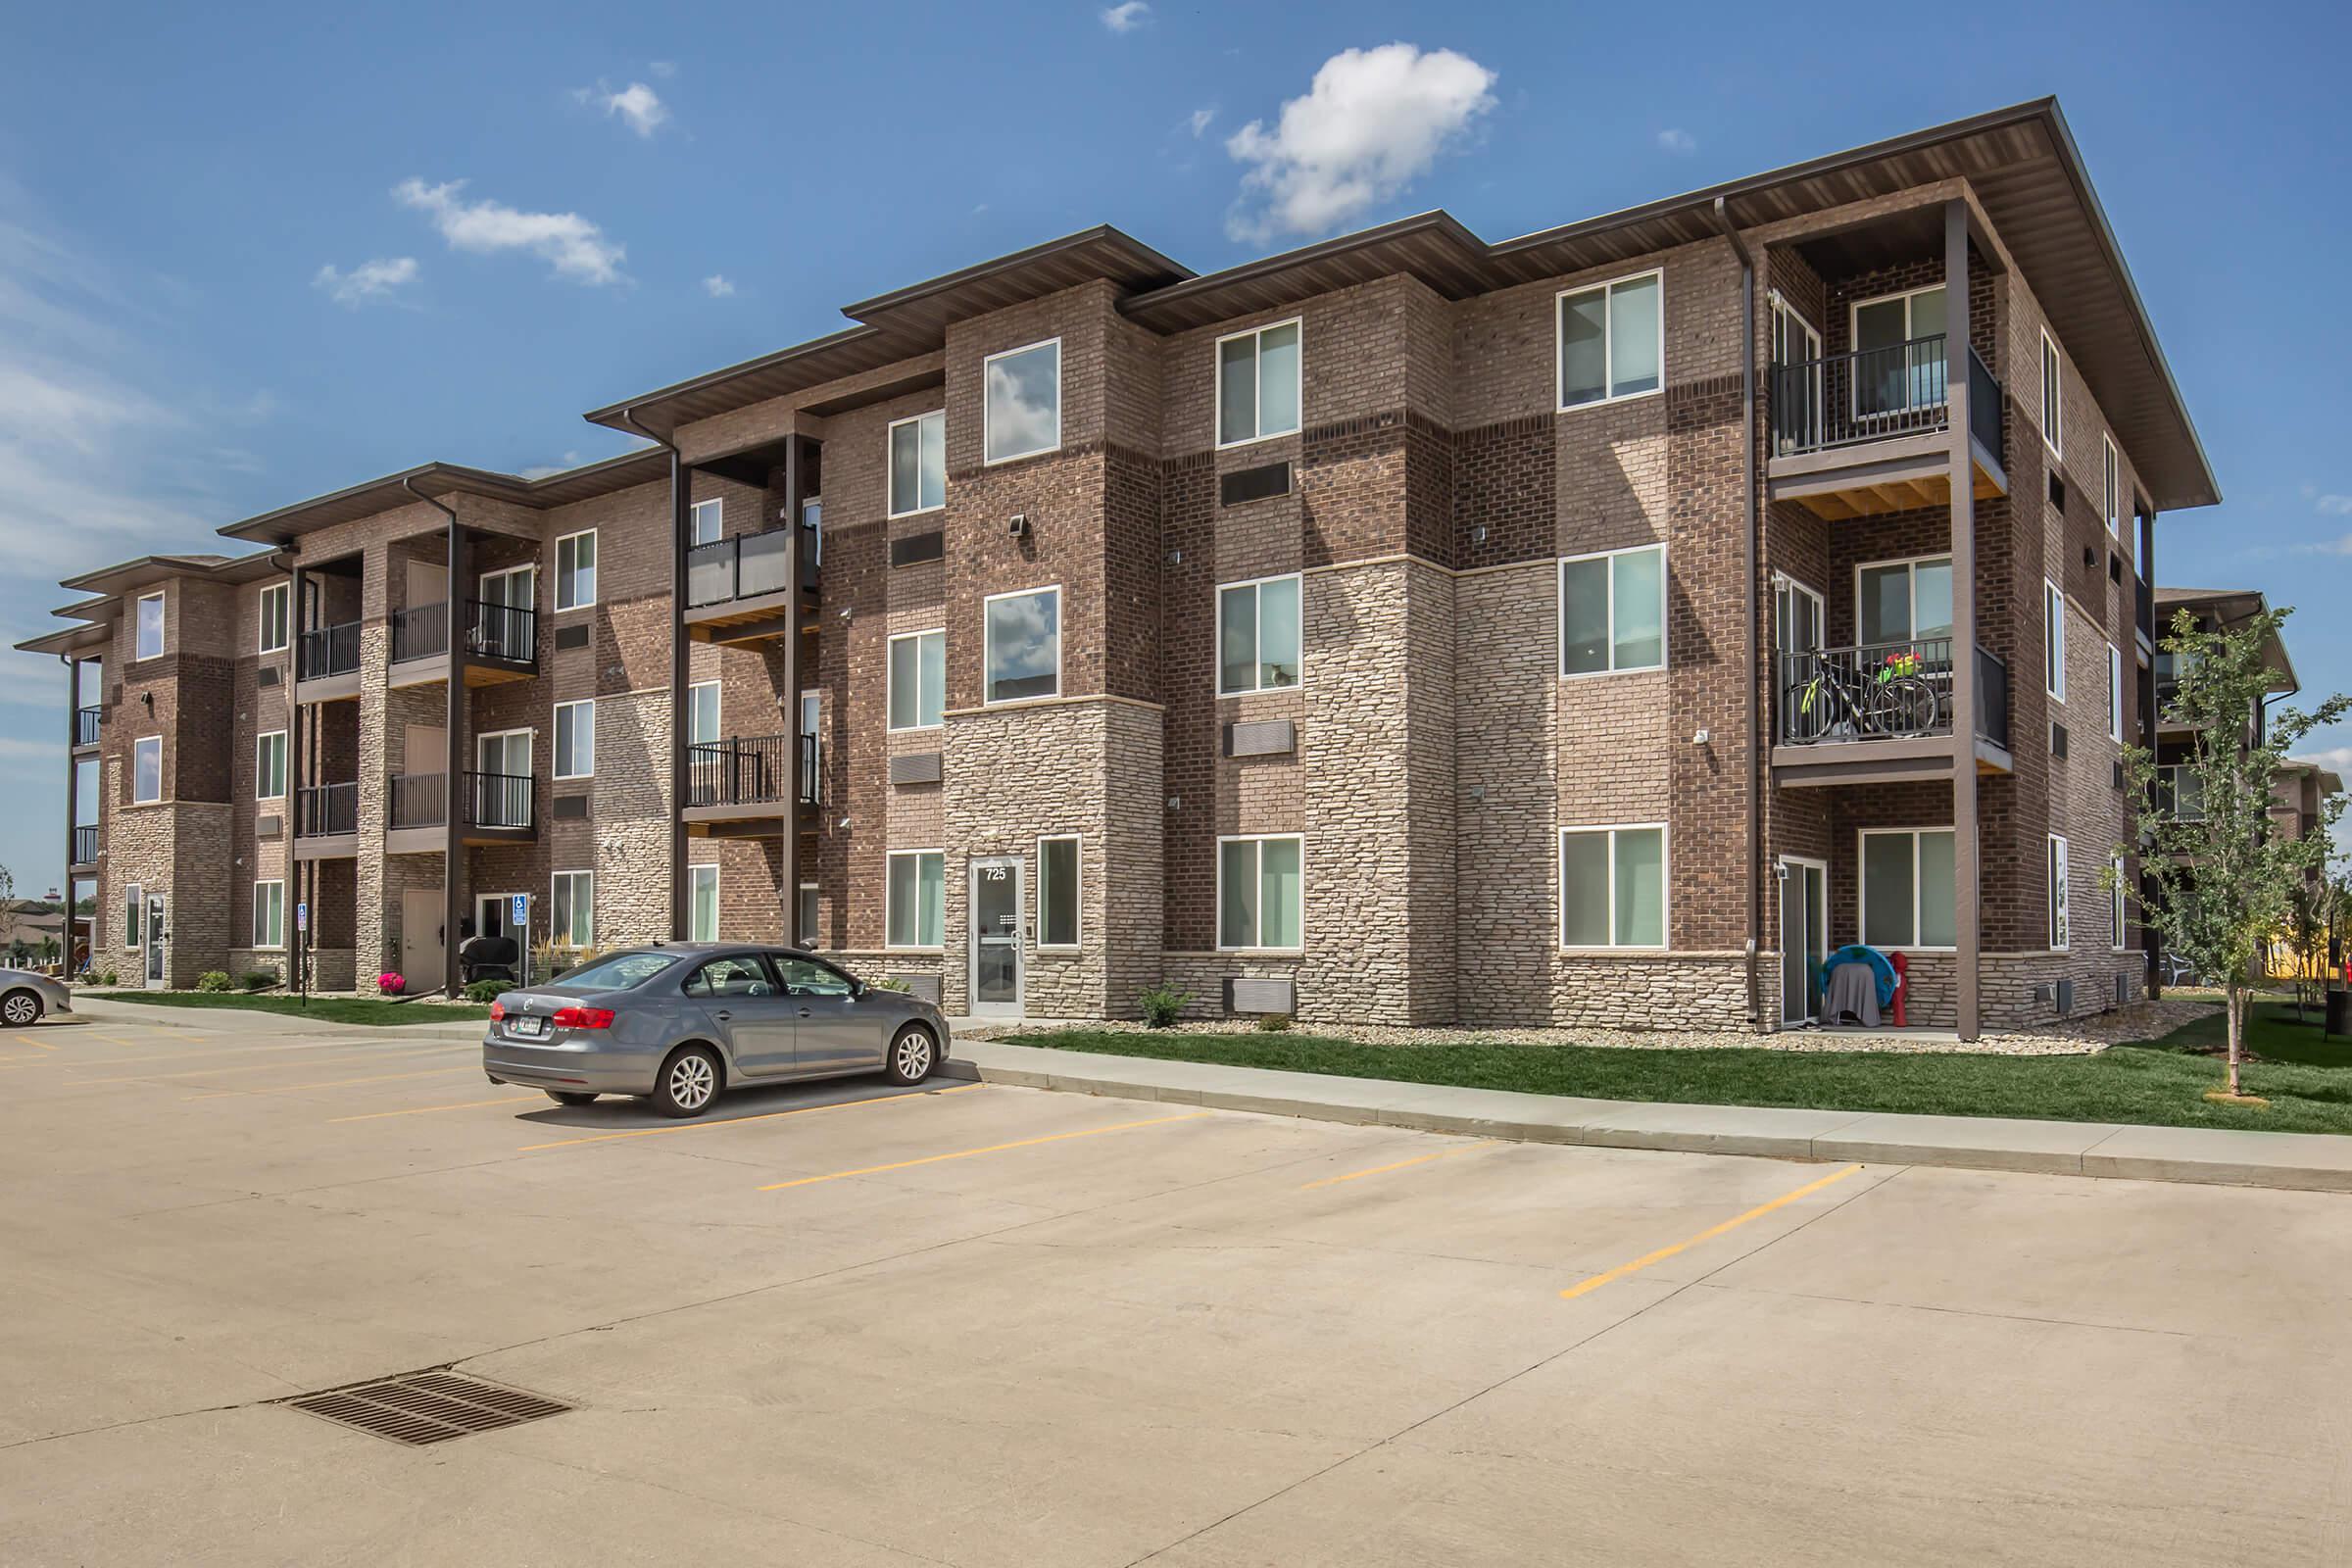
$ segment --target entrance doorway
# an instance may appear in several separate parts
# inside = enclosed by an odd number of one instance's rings
[[[1788,1026],[1819,1021],[1822,999],[1819,964],[1828,955],[1827,862],[1790,857],[1783,858],[1781,883],[1782,1022]]]
[[[401,910],[400,972],[409,983],[410,992],[441,989],[446,977],[444,951],[444,894],[441,888],[411,888],[402,890]]]
[[[1022,913],[1025,904],[1023,893],[1023,863],[1018,857],[975,858],[970,864],[970,1013],[975,1016],[1020,1017],[1023,1012],[1024,981]]]
[[[166,896],[159,892],[150,892],[146,897],[144,948],[145,952],[144,989],[164,989],[167,984],[166,945],[168,940]]]

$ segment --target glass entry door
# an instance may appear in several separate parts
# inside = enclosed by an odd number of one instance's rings
[[[1023,864],[1018,858],[974,858],[970,866],[971,970],[969,1011],[975,1016],[1020,1016],[1023,1011]]]
[[[163,989],[167,983],[166,947],[166,897],[159,892],[147,895],[145,929],[145,956],[144,986],[149,989]]]
[[[1819,964],[1827,956],[1827,865],[1820,862],[1785,858],[1781,882],[1781,952],[1784,1024],[1792,1025],[1819,1020],[1822,1000]]]

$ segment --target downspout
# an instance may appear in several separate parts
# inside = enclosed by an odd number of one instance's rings
[[[441,988],[453,999],[459,994],[459,951],[462,813],[465,806],[461,763],[464,758],[464,668],[457,612],[464,569],[461,552],[461,526],[455,509],[432,498],[416,487],[414,475],[406,475],[401,483],[412,495],[443,514],[447,521],[445,610],[445,636],[447,644],[445,772],[443,934],[444,965]]]
[[[671,720],[670,753],[669,872],[670,939],[683,941],[689,934],[684,809],[688,785],[687,747],[689,737],[687,704],[690,648],[681,616],[687,601],[687,555],[684,512],[688,499],[681,456],[674,442],[656,434],[636,419],[633,406],[618,412],[618,422],[668,453],[670,495],[670,692]]]
[[[1741,420],[1745,520],[1743,548],[1748,762],[1742,782],[1747,864],[1747,935],[1743,949],[1749,1022],[1760,1028],[1763,1021],[1759,997],[1757,962],[1762,932],[1762,852],[1758,781],[1763,756],[1762,699],[1759,674],[1760,627],[1757,582],[1760,525],[1755,397],[1755,269],[1751,253],[1729,219],[1726,200],[1719,196],[1713,202],[1714,220],[1740,261],[1741,271]]]
[[[70,651],[58,655],[67,674],[69,729],[66,805],[68,826],[66,861],[62,885],[61,976],[69,978],[74,974],[73,946],[74,936],[74,840],[76,831],[79,761],[74,751],[78,738],[78,662]],[[93,911],[90,948],[91,965],[95,972],[99,922],[104,917],[102,880],[94,878]],[[101,763],[100,804],[103,808],[103,767]]]

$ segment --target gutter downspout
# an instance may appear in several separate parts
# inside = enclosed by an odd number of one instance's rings
[[[670,940],[683,941],[689,934],[686,832],[683,814],[688,789],[688,728],[687,694],[690,649],[681,617],[687,602],[687,481],[678,447],[637,421],[633,406],[618,411],[618,422],[668,453],[670,496],[670,688],[671,721],[670,752],[669,873]]]
[[[1759,679],[1760,627],[1757,578],[1761,515],[1758,492],[1755,377],[1755,267],[1751,253],[1728,216],[1726,199],[1719,196],[1713,202],[1714,220],[1740,261],[1741,271],[1741,421],[1744,500],[1746,514],[1743,545],[1748,763],[1742,783],[1744,803],[1748,933],[1743,947],[1749,1022],[1760,1029],[1763,1020],[1759,996],[1757,962],[1762,932],[1762,854],[1758,779],[1763,758],[1762,700]]]
[[[456,510],[418,490],[412,474],[400,481],[411,494],[444,514],[447,520],[446,545],[445,636],[447,643],[445,771],[443,930],[444,964],[443,991],[454,1000],[460,993],[459,961],[461,853],[461,817],[465,805],[461,763],[464,758],[464,662],[457,612],[465,572],[461,527]]]
[[[66,813],[68,825],[66,863],[62,885],[61,976],[70,979],[74,972],[74,840],[77,827],[78,760],[74,753],[78,737],[79,662],[70,651],[58,655],[67,673],[68,724]],[[91,964],[95,972],[99,922],[104,916],[102,884],[94,879],[93,910],[90,951]],[[97,804],[103,807],[103,782]]]

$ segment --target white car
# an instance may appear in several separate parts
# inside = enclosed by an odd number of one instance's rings
[[[71,1013],[71,991],[61,980],[29,970],[0,966],[0,1022],[12,1027],[25,1027],[37,1022],[48,1012]]]

